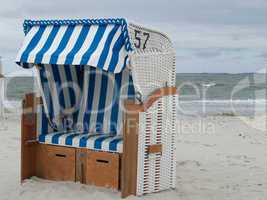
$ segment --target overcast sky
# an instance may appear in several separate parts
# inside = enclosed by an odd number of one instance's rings
[[[4,71],[6,75],[19,69],[13,62],[23,39],[23,31],[22,24],[24,19],[43,19],[66,18],[86,18],[109,17],[124,17],[129,20],[153,27],[169,34],[174,43],[177,54],[177,72],[188,72],[192,73],[205,72],[220,72],[231,73],[254,72],[267,67],[267,0],[155,0],[75,0],[9,0],[1,2],[0,13],[0,54],[3,58]]]

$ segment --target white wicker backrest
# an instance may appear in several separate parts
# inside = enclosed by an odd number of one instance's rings
[[[132,70],[132,74],[136,92],[140,93],[142,101],[143,101],[154,91],[159,88],[166,86],[175,86],[176,67],[175,64],[175,52],[171,42],[169,38],[165,34],[149,29],[136,25],[130,23],[128,27],[131,43],[133,48],[133,52],[130,56],[130,64],[129,66]]]

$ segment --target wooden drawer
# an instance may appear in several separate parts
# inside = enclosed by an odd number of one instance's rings
[[[90,184],[98,186],[106,187],[118,190],[119,188],[119,180],[120,172],[119,174],[120,166],[120,155],[115,153],[101,152],[88,151],[87,158],[86,179],[86,184]]]
[[[71,148],[55,146],[50,145],[38,144],[37,151],[36,175],[41,178],[58,181],[75,181],[75,149]]]

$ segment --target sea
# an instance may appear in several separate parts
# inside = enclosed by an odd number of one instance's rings
[[[266,74],[245,73],[239,74],[232,74],[220,73],[216,74],[204,73],[184,73],[176,75],[176,83],[179,95],[179,100],[177,104],[179,115],[188,116],[218,115],[227,116],[252,116],[264,114],[266,113],[267,98],[267,78]],[[10,107],[19,107],[24,94],[30,92],[39,90],[38,89],[36,82],[33,77],[8,77],[6,80],[6,85],[5,104]]]

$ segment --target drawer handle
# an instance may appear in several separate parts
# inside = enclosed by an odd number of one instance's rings
[[[64,157],[65,159],[66,155],[62,154],[56,154],[57,157]]]
[[[109,161],[100,159],[97,159],[96,162],[105,163],[109,163]]]

